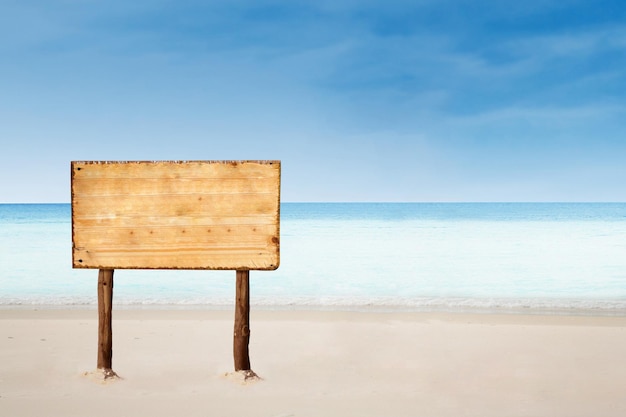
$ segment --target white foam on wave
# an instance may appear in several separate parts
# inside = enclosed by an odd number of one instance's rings
[[[276,310],[315,310],[364,311],[449,312],[521,313],[543,313],[589,315],[611,315],[626,316],[626,299],[568,299],[534,298],[519,299],[507,298],[460,298],[433,297],[413,298],[391,297],[352,297],[328,296],[326,297],[253,297],[251,304],[253,309]],[[229,309],[234,307],[234,300],[224,297],[198,297],[182,299],[154,298],[126,298],[114,299],[114,305],[122,308],[205,309]],[[97,302],[94,298],[74,297],[44,297],[24,299],[15,298],[0,298],[0,308],[23,307],[39,307],[68,308],[95,307]]]

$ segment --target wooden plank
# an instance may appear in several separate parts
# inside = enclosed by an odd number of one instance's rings
[[[72,215],[73,267],[79,268],[117,269],[128,268],[153,269],[233,269],[238,270],[261,269],[276,269],[279,264],[280,168],[280,161],[157,161],[153,162],[72,162]]]
[[[186,194],[143,195],[136,191],[131,191],[127,194],[117,194],[94,196],[86,194],[74,194],[76,221],[80,221],[81,217],[87,215],[114,218],[130,216],[137,217],[155,216],[161,218],[167,218],[185,216],[200,216],[210,213],[214,216],[225,217],[266,216],[275,217],[276,197],[277,189],[270,193],[228,194],[204,195]],[[84,187],[88,187],[89,183],[79,184]]]
[[[96,196],[124,195],[139,190],[145,195],[154,195],[171,194],[176,195],[188,193],[200,195],[217,193],[222,194],[250,193],[259,194],[261,190],[265,189],[272,193],[276,185],[274,179],[270,177],[254,177],[254,189],[247,178],[230,178],[226,177],[216,178],[135,178],[132,183],[128,182],[128,178],[115,178],[86,177],[76,179],[76,186],[82,189],[80,193]],[[89,188],[82,187],[82,182],[89,182]],[[182,183],[184,187],[180,187]]]

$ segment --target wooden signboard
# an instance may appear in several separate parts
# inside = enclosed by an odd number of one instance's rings
[[[72,162],[72,227],[74,268],[123,269],[133,268],[148,269],[201,269],[272,270],[279,266],[280,161],[194,161],[190,162]]]
[[[99,269],[98,284],[99,337],[98,342],[98,368],[105,371],[105,377],[113,376],[111,315],[113,290],[113,273],[115,269],[236,269],[236,298],[234,344],[235,370],[251,372],[248,351],[249,333],[249,270],[275,270],[279,265],[280,183],[280,161],[159,161],[113,162],[71,162],[71,179],[73,267]]]

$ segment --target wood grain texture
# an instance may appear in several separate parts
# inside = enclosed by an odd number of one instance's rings
[[[236,271],[236,291],[235,314],[234,334],[233,345],[233,354],[235,371],[247,371],[251,370],[250,365],[249,351],[250,329],[250,300],[249,271],[241,271]]]
[[[200,269],[271,270],[279,267],[280,177],[280,161],[158,161],[154,162],[71,162],[73,266],[77,268],[120,269]]]
[[[112,314],[113,292],[113,282],[114,270],[99,270],[98,279],[98,314],[99,318],[98,331],[98,345],[97,368],[109,373],[113,373],[112,368]]]

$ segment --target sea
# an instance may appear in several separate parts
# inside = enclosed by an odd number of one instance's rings
[[[280,214],[280,267],[273,271],[250,271],[252,309],[288,309],[386,311],[475,311],[479,312],[626,315],[626,203],[282,203]],[[0,308],[91,308],[97,304],[97,269],[72,269],[71,204],[0,204]],[[229,309],[234,305],[235,271],[159,270],[115,270],[114,304],[121,308]]]

